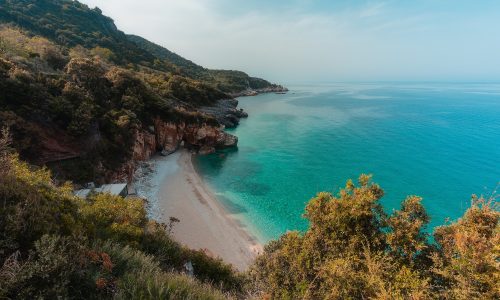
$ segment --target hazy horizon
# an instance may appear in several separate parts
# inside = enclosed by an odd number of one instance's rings
[[[350,1],[346,3],[331,3],[327,1],[298,0],[288,1],[281,0],[268,3],[264,1],[194,0],[173,1],[169,0],[144,0],[139,2],[130,0],[80,0],[92,7],[98,6],[104,14],[113,18],[119,29],[127,33],[140,35],[205,67],[219,69],[236,69],[277,82],[386,81],[500,81],[500,2],[484,1],[480,4],[463,1],[439,1],[424,0],[407,3],[392,1]]]

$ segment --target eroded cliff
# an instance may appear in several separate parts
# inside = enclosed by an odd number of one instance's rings
[[[184,147],[202,154],[207,154],[215,152],[218,149],[237,146],[238,138],[235,136],[225,132],[223,126],[218,127],[204,123],[200,124],[180,122],[178,123],[165,121],[159,118],[155,118],[153,127],[138,129],[135,134],[131,158],[117,171],[109,174],[110,180],[131,180],[138,162],[147,160],[157,153],[164,155],[168,155],[174,152],[181,147]]]

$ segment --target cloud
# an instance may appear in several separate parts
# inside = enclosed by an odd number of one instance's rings
[[[361,80],[417,79],[424,80],[465,77],[500,77],[500,43],[492,38],[498,34],[500,15],[483,15],[469,16],[465,13],[435,12],[403,7],[395,2],[370,2],[336,8],[318,6],[317,2],[301,0],[288,5],[273,6],[267,2],[253,6],[245,2],[248,7],[236,12],[230,9],[239,1],[211,0],[200,1],[192,0],[83,0],[91,6],[98,6],[115,20],[119,28],[128,33],[138,34],[206,67],[215,68],[238,69],[276,81]],[[480,30],[482,34],[468,30],[468,26]]]

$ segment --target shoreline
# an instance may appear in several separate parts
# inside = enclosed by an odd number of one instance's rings
[[[229,93],[230,96],[234,98],[256,96],[260,94],[273,93],[285,93],[289,91],[286,87],[279,85],[258,89],[249,89],[234,93]]]
[[[182,149],[164,158],[158,158],[151,160],[155,169],[152,174],[145,174],[153,183],[138,189],[149,190],[148,197],[155,196],[148,208],[150,215],[158,221],[169,224],[171,216],[179,220],[173,224],[172,236],[175,240],[192,249],[201,249],[213,257],[219,257],[241,271],[245,271],[258,254],[262,252],[263,247],[245,226],[245,225],[233,216],[215,196],[196,171],[192,161],[194,155],[186,150]]]

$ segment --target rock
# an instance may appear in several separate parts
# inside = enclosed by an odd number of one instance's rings
[[[173,150],[168,151],[170,150],[166,150],[164,149],[160,151],[160,155],[165,156],[167,156],[173,153],[174,151],[175,153],[175,150],[171,151]]]
[[[206,127],[201,127],[203,128],[199,128],[196,132],[196,140],[199,141],[206,138],[208,133],[207,134],[207,130]]]
[[[201,155],[205,155],[210,154],[215,152],[217,150],[214,147],[210,146],[203,146],[199,149],[198,153]]]
[[[234,99],[222,99],[217,101],[214,105],[201,107],[199,111],[212,116],[221,124],[228,128],[232,128],[236,127],[239,123],[240,118],[248,117],[248,114],[241,109],[236,109],[238,104],[238,100]]]
[[[236,146],[238,141],[237,137],[223,131],[224,127],[220,127],[206,124],[187,124],[183,122],[176,123],[164,121],[158,118],[154,120],[154,133],[147,127],[136,131],[133,147],[133,154],[131,160],[125,163],[117,170],[108,176],[108,180],[127,180],[128,183],[132,178],[138,163],[148,159],[160,150],[160,154],[166,156],[174,152],[182,145],[189,149],[198,150],[199,153],[204,154],[212,153],[219,149]]]
[[[236,113],[239,118],[247,118],[248,116],[248,112],[247,114],[244,110],[240,108]]]
[[[226,128],[232,128],[236,127],[239,123],[239,118],[237,115],[233,114],[226,114],[224,118],[225,119],[225,123],[224,124]]]
[[[236,93],[231,93],[230,96],[234,97],[251,96],[255,96],[259,94],[266,93],[283,93],[288,92],[287,88],[280,85],[272,85],[270,86],[265,88],[257,89],[253,89],[249,88],[246,90]]]
[[[155,135],[147,131],[137,131],[135,135],[135,140],[133,148],[133,154],[132,156],[134,160],[139,161],[149,159],[156,151],[157,145]]]
[[[226,134],[224,140],[224,147],[233,147],[237,146],[238,140],[237,136],[232,135],[230,134]]]

